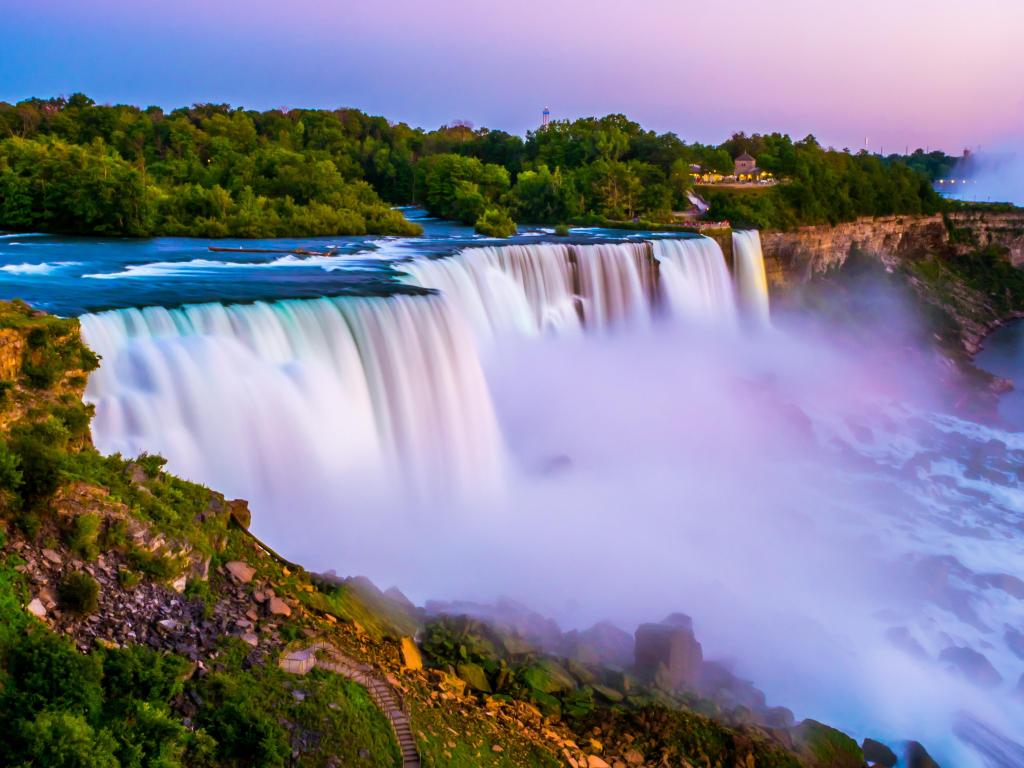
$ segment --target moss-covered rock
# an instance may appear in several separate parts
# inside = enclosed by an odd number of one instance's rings
[[[808,719],[799,724],[794,731],[794,735],[801,752],[806,756],[808,765],[814,768],[863,768],[865,760],[862,749],[853,739],[840,731],[816,721]]]

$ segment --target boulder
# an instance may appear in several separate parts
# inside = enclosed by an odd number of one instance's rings
[[[984,655],[970,648],[951,646],[943,650],[938,658],[954,668],[975,685],[985,688],[992,688],[1002,683],[1002,677],[999,673]]]
[[[794,731],[795,740],[800,752],[805,755],[810,765],[832,768],[863,768],[865,760],[861,747],[850,737],[838,730],[813,720],[808,719],[801,722]]]
[[[244,562],[240,561],[230,561],[225,564],[225,567],[231,576],[240,583],[247,584],[251,582],[256,573],[256,569]]]
[[[630,664],[633,658],[633,639],[631,635],[609,622],[601,622],[584,631],[574,630],[566,633],[562,655],[572,660],[591,665],[624,668]]]
[[[248,530],[251,523],[251,513],[248,507],[248,502],[243,499],[237,499],[235,500],[226,500],[225,503],[231,519],[243,529]]]
[[[522,681],[532,690],[547,694],[559,693],[571,690],[576,687],[575,681],[572,677],[563,667],[553,660],[545,659],[532,665],[522,672]]]
[[[291,608],[284,600],[275,596],[269,599],[267,603],[267,610],[272,615],[279,615],[287,617],[291,615]]]
[[[411,670],[419,670],[423,668],[423,661],[418,647],[412,637],[404,636],[401,640],[400,648],[403,668]]]
[[[638,627],[635,634],[634,653],[634,662],[637,675],[648,680],[654,680],[662,669],[659,680],[672,691],[697,688],[700,680],[703,657],[701,645],[696,641],[689,618],[681,614],[673,614],[667,621],[659,624],[643,624]]]
[[[865,738],[862,744],[862,750],[864,754],[864,758],[870,763],[885,768],[894,768],[898,761],[897,755],[887,746],[880,742],[870,738]]]
[[[916,741],[911,741],[907,743],[905,753],[905,762],[907,768],[940,768],[939,764],[930,756],[922,744]]]
[[[471,663],[464,663],[458,665],[456,669],[458,677],[466,683],[471,688],[479,692],[487,693],[491,693],[491,688],[484,670],[481,666]]]
[[[63,561],[60,555],[52,549],[48,548],[44,548],[42,551],[42,555],[46,560],[55,565],[61,565]]]

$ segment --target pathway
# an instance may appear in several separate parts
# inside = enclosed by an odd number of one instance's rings
[[[330,671],[350,679],[366,688],[372,700],[389,720],[401,750],[403,768],[420,768],[420,758],[411,729],[411,723],[400,694],[370,665],[359,662],[345,655],[332,645],[324,642],[316,642],[307,648],[285,654],[280,659],[279,666],[287,672],[304,675],[316,667]]]

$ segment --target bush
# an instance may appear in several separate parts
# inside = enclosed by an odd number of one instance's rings
[[[179,560],[157,552],[150,552],[140,549],[134,549],[129,554],[129,560],[133,568],[152,580],[159,581],[168,581],[180,575],[183,565]]]
[[[122,715],[130,708],[131,700],[156,704],[167,702],[183,691],[184,681],[190,670],[190,663],[182,657],[160,652],[144,646],[129,646],[124,648],[104,651],[103,663],[104,709],[108,715]]]
[[[80,715],[64,712],[47,712],[40,713],[33,721],[24,724],[22,735],[25,756],[29,760],[22,765],[36,765],[51,768],[119,768],[120,764],[115,755],[116,742],[106,730],[95,731]]]
[[[80,614],[89,614],[95,612],[98,608],[99,585],[92,577],[83,572],[72,572],[67,575],[59,585],[58,594],[61,607],[67,610]]]
[[[563,224],[558,224],[554,229],[554,235],[561,237],[568,237],[570,234],[570,226]]]
[[[34,627],[15,641],[8,649],[4,661],[8,677],[0,697],[0,714],[7,723],[21,718],[30,719],[43,710],[63,710],[80,715],[91,722],[99,712],[102,700],[102,670],[99,656],[80,654],[67,639],[42,627]]]
[[[68,546],[76,555],[85,560],[94,560],[99,554],[98,538],[102,521],[97,514],[81,514],[73,520],[68,537]]]
[[[516,225],[506,211],[494,208],[489,208],[476,220],[475,231],[486,236],[498,238],[507,238],[515,235],[517,231]]]

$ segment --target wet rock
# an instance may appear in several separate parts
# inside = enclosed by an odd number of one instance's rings
[[[1002,573],[995,574],[983,574],[976,576],[974,580],[979,586],[1002,590],[1016,598],[1020,599],[1024,599],[1024,580],[1008,574]]]
[[[943,650],[939,655],[939,659],[953,667],[971,682],[980,687],[991,688],[999,685],[1003,678],[984,655],[970,648],[951,646]]]
[[[691,619],[682,614],[674,614],[659,624],[643,624],[638,627],[635,634],[634,655],[635,671],[640,677],[651,680],[660,675],[663,682],[672,690],[693,689],[699,684],[703,659],[702,648],[694,636]]]
[[[930,756],[923,745],[916,741],[911,741],[907,743],[905,754],[905,761],[907,768],[940,768],[939,764]]]
[[[801,722],[794,731],[795,742],[800,752],[805,755],[811,765],[829,766],[829,768],[863,768],[864,756],[860,746],[850,737],[838,730],[813,720],[808,719]]]
[[[240,583],[247,584],[251,582],[256,572],[255,568],[242,561],[230,561],[225,564],[225,567],[231,576]]]
[[[904,627],[891,627],[885,633],[886,639],[892,644],[910,655],[924,660],[928,655],[924,648],[911,634],[908,628]]]
[[[863,741],[862,748],[865,760],[869,763],[887,768],[894,768],[899,760],[897,756],[888,746],[871,738],[867,738]]]

